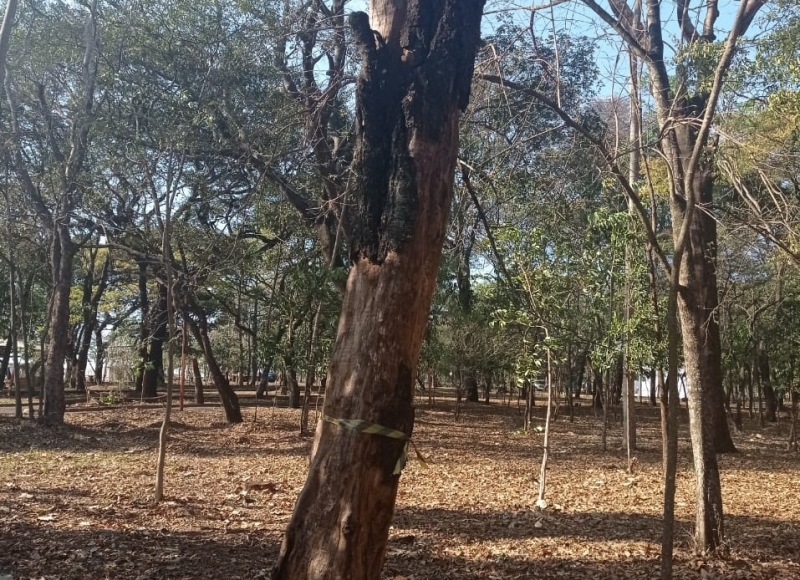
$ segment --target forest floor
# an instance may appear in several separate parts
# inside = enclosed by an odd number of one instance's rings
[[[162,410],[155,407],[68,413],[64,428],[46,429],[0,416],[0,578],[51,580],[249,579],[268,578],[296,497],[305,477],[311,439],[298,437],[298,410],[265,407],[245,409],[245,424],[226,426],[220,407],[193,408],[174,413],[166,472],[166,500],[155,506],[152,501],[157,438]],[[428,463],[428,470],[411,460],[403,473],[384,572],[386,579],[430,580],[501,579],[647,579],[658,578],[662,503],[660,434],[657,409],[640,405],[637,458],[633,475],[627,474],[619,423],[611,426],[608,452],[600,451],[600,419],[587,407],[578,407],[574,423],[562,414],[553,426],[546,510],[535,508],[542,434],[522,435],[520,410],[499,404],[466,406],[456,424],[451,401],[439,401],[433,410],[420,401],[414,438]],[[758,429],[756,421],[734,436],[740,453],[721,457],[728,554],[707,559],[692,555],[693,477],[684,415],[678,476],[675,579],[800,579],[800,457],[785,450],[787,425]]]

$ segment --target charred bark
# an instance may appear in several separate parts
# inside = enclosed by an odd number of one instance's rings
[[[482,0],[451,0],[398,2],[375,0],[371,4],[372,22],[362,13],[351,14],[351,26],[363,61],[356,89],[356,140],[352,170],[354,203],[348,222],[352,263],[329,369],[324,414],[331,418],[358,419],[412,434],[414,378],[440,258],[452,192],[458,141],[458,120],[468,100],[483,4]],[[317,427],[308,478],[301,492],[283,542],[273,579],[375,579],[380,577],[399,480],[393,470],[404,449],[404,441],[361,434],[324,420]]]

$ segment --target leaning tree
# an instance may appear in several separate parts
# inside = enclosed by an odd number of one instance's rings
[[[460,116],[468,102],[475,55],[479,39],[483,0],[372,0],[369,14],[352,13],[349,24],[363,63],[356,85],[356,138],[351,169],[350,210],[346,224],[352,265],[345,291],[338,332],[330,364],[323,418],[317,428],[309,472],[288,526],[274,574],[277,579],[379,578],[407,442],[402,439],[359,432],[364,425],[379,425],[410,437],[414,419],[413,396],[416,367],[434,286],[452,195]]]

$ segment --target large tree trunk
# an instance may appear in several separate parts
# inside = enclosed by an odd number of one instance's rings
[[[683,339],[684,364],[690,388],[688,393],[690,428],[696,480],[696,517],[695,544],[698,551],[714,550],[721,544],[724,534],[722,498],[717,453],[735,451],[728,427],[724,408],[719,325],[715,314],[718,304],[716,269],[716,224],[713,216],[698,209],[690,223],[684,258],[681,265],[678,307]],[[713,171],[705,162],[696,172],[690,191],[683,189],[682,177],[677,179],[675,185],[676,191],[684,191],[700,204],[710,208],[712,203]],[[696,137],[694,130],[688,123],[676,130],[678,151],[692,151]],[[677,195],[671,205],[675,234],[682,228],[685,208]]]
[[[158,283],[158,300],[153,306],[151,313],[151,324],[152,332],[150,336],[150,345],[142,383],[142,397],[147,398],[156,398],[159,380],[164,376],[164,366],[163,355],[164,345],[168,339],[167,291],[166,285]]]
[[[352,261],[328,377],[323,415],[333,419],[357,419],[411,434],[414,416],[413,404],[414,379],[438,267],[452,194],[460,113],[467,104],[482,12],[483,0],[396,1],[372,0],[370,22],[363,13],[351,14],[351,25],[364,62],[357,84],[356,140],[353,173],[355,205],[350,225]],[[274,574],[274,579],[327,579],[376,580],[380,578],[399,480],[394,470],[406,447],[402,440],[361,433],[323,420],[318,424],[308,476],[285,535]]]
[[[76,249],[71,239],[67,220],[63,220],[54,229],[50,250],[51,272],[53,286],[48,325],[50,336],[50,341],[44,365],[44,420],[47,425],[55,425],[63,423],[65,410],[64,377],[64,364],[69,348],[69,302],[72,279],[73,261]]]

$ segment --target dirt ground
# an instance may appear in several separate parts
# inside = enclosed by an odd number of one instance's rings
[[[227,426],[220,407],[194,408],[175,413],[166,474],[166,502],[152,504],[157,434],[162,410],[156,408],[69,412],[65,428],[46,429],[0,416],[0,571],[17,579],[267,579],[295,499],[304,479],[311,439],[298,437],[298,410],[246,407],[244,425]],[[588,407],[580,407],[574,424],[562,415],[553,427],[546,510],[535,508],[542,436],[520,434],[522,416],[516,408],[498,404],[468,406],[455,424],[452,403],[444,400],[434,410],[420,403],[414,437],[430,468],[424,469],[412,460],[403,473],[383,577],[390,579],[649,579],[658,577],[661,521],[661,457],[657,409],[641,406],[635,474],[627,474],[618,423],[609,434],[609,452],[600,452],[600,421]],[[709,559],[692,556],[693,478],[684,421],[678,481],[675,579],[800,579],[800,457],[785,450],[786,425],[760,430],[753,423],[735,437],[740,453],[721,457],[728,555]]]

